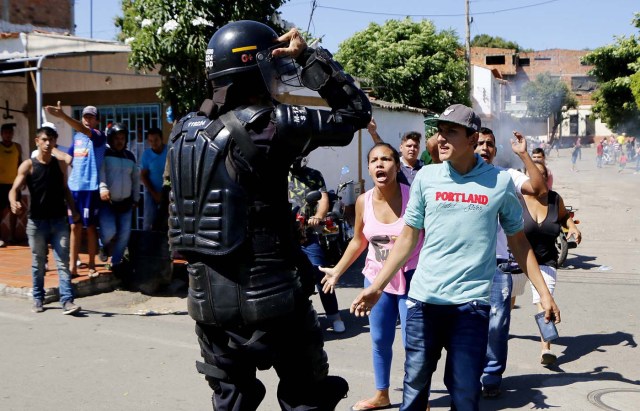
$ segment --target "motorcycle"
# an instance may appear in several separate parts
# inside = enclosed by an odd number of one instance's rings
[[[558,251],[558,267],[562,266],[566,260],[568,254],[568,250],[576,248],[578,246],[577,239],[573,235],[567,238],[568,229],[563,226],[561,231],[556,239],[556,247]],[[577,210],[570,206],[565,206],[569,214],[569,218],[573,219],[573,220],[576,225],[580,223],[580,221],[574,218],[575,214]]]
[[[353,179],[339,184],[336,190],[332,190],[328,192],[330,204],[329,211],[323,221],[320,222],[319,226],[315,231],[319,238],[320,244],[324,252],[327,265],[333,266],[339,261],[347,247],[349,242],[353,236],[353,228],[346,217],[345,211],[349,204],[349,194],[353,187]],[[308,226],[308,219],[322,195],[320,191],[310,191],[305,198],[305,204],[301,207],[294,209],[295,216],[301,243],[306,242],[307,236],[311,227]],[[343,200],[347,200],[346,204]]]

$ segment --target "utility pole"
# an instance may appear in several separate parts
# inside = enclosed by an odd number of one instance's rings
[[[466,28],[465,45],[465,56],[467,64],[467,73],[468,95],[471,100],[471,92],[472,88],[471,81],[471,59],[470,55],[471,51],[470,40],[470,25],[472,21],[470,17],[469,0],[465,0],[465,24]]]
[[[93,39],[93,0],[90,0],[90,38]],[[467,1],[468,3],[468,0]]]

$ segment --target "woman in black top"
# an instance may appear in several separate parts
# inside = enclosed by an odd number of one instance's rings
[[[578,244],[581,240],[581,234],[566,209],[563,200],[557,192],[550,190],[541,196],[524,195],[520,198],[523,206],[524,228],[525,234],[533,250],[550,293],[553,295],[556,281],[556,275],[558,252],[555,243],[563,225],[569,230],[568,235],[574,235]],[[553,364],[556,360],[556,355],[551,352],[550,343],[542,341],[541,363],[546,365]],[[533,303],[538,306],[538,311],[543,311],[540,301],[540,296],[532,285]],[[544,164],[536,163],[544,179],[547,179],[547,170]]]

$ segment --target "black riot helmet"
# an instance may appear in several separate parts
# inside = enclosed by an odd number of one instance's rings
[[[258,78],[261,78],[256,57],[257,53],[275,46],[278,37],[274,30],[265,24],[254,21],[242,20],[229,23],[216,31],[209,41],[206,52],[205,63],[208,79],[212,81],[214,86],[224,86],[229,84],[242,73],[250,72]]]

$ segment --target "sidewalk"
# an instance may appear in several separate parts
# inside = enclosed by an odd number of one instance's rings
[[[31,251],[29,245],[11,245],[0,249],[0,295],[14,296],[25,298],[31,298],[32,277],[31,268]],[[96,266],[99,276],[94,278],[88,278],[88,268],[78,268],[79,276],[72,279],[75,294],[78,298],[112,291],[120,285],[120,281],[110,271],[105,268],[105,264],[100,262],[96,255]],[[55,261],[51,250],[48,256],[48,270],[45,276],[45,302],[49,303],[59,300],[58,288],[59,284]],[[88,255],[80,253],[80,259],[84,262],[88,261]]]

